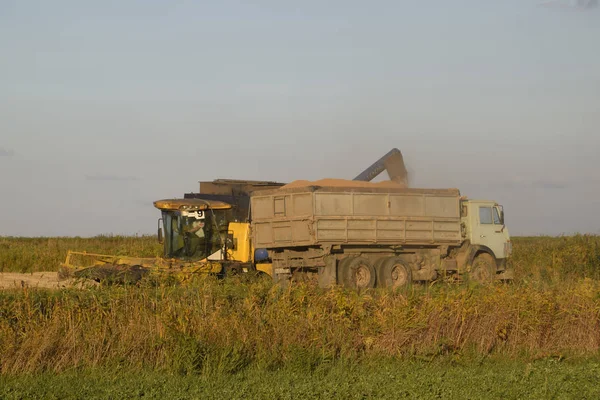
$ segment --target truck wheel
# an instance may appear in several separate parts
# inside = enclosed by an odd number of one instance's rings
[[[382,287],[395,289],[408,286],[412,281],[412,270],[400,257],[391,257],[386,259],[380,264],[377,272],[378,274],[378,278],[379,286]]]
[[[376,279],[376,272],[371,262],[367,259],[363,257],[354,257],[343,259],[340,265],[343,285],[353,289],[363,289],[375,287]]]
[[[472,264],[471,269],[469,274],[469,278],[474,281],[481,284],[488,284],[493,282],[495,278],[497,266],[494,257],[487,253],[482,253],[477,255]]]

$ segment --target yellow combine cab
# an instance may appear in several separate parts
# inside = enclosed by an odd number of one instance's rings
[[[158,239],[164,246],[164,256],[160,258],[143,258],[105,255],[70,251],[61,270],[63,276],[70,276],[121,283],[135,282],[148,275],[167,275],[175,277],[179,280],[185,280],[196,273],[213,273],[221,276],[232,275],[244,272],[260,271],[271,275],[270,264],[263,264],[257,269],[253,261],[254,250],[251,244],[249,222],[234,222],[231,205],[222,201],[187,198],[161,200],[154,202],[155,207],[161,210],[162,216],[159,220]]]

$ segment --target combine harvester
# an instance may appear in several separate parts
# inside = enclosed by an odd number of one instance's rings
[[[158,238],[164,245],[164,258],[143,258],[119,257],[70,252],[63,266],[64,275],[92,278],[96,280],[135,281],[148,274],[166,274],[184,279],[198,273],[210,273],[227,276],[250,272],[269,275],[278,283],[294,279],[315,279],[323,287],[340,284],[350,288],[403,287],[414,281],[431,281],[441,276],[467,277],[481,283],[512,279],[512,271],[507,269],[506,262],[511,252],[511,242],[505,225],[502,207],[493,201],[471,200],[461,196],[457,189],[408,189],[408,178],[401,151],[394,149],[352,180],[297,181],[287,184],[274,182],[223,180],[200,182],[200,193],[188,193],[181,199],[158,200],[154,204],[162,213],[159,223]],[[93,265],[86,267],[73,265],[73,257],[92,257]],[[386,169],[391,180],[377,183],[369,182]]]

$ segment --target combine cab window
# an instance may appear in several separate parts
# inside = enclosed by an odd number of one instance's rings
[[[208,210],[204,212],[194,213],[188,213],[176,211],[163,212],[163,216],[165,235],[165,256],[169,258],[176,258],[190,260],[201,260],[216,252],[221,248],[222,238],[227,231],[227,224],[229,215],[225,212],[223,212]]]
[[[165,249],[164,249],[166,257],[172,257],[173,253],[174,253],[183,246],[182,238],[179,233],[178,223],[178,219],[172,213],[168,212],[163,212],[162,214],[165,234],[164,245]]]
[[[493,223],[492,216],[492,208],[490,207],[479,207],[479,211],[480,223],[483,224],[491,224]]]

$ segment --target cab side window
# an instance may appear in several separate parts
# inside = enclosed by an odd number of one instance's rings
[[[501,225],[501,222],[500,217],[498,211],[498,210],[495,206],[493,209],[493,218],[494,224],[499,225]]]
[[[480,223],[483,224],[491,224],[493,223],[492,216],[492,208],[490,207],[479,207],[479,215]]]

